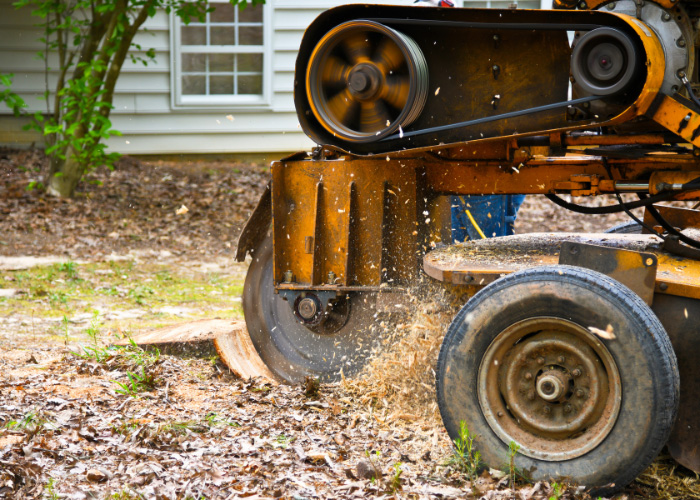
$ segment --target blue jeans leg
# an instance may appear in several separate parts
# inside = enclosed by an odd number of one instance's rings
[[[517,216],[517,212],[524,200],[525,195],[497,195],[475,196],[452,196],[452,208],[451,213],[453,242],[462,242],[468,240],[510,235],[514,234],[514,224]]]

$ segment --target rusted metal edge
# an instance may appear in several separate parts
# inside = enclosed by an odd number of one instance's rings
[[[271,183],[269,181],[263,193],[260,198],[256,207],[244,227],[238,240],[236,255],[236,261],[241,262],[245,260],[246,254],[251,253],[260,246],[269,232],[272,219]]]
[[[593,270],[602,273],[628,287],[648,304],[652,305],[653,301],[658,262],[656,255],[652,253],[632,251],[628,250],[574,242],[562,242],[559,258],[559,264],[576,266]]]
[[[546,265],[554,265],[559,263],[559,255],[562,244],[566,241],[597,245],[622,250],[631,250],[625,246],[633,246],[632,250],[638,253],[647,254],[657,261],[653,293],[700,299],[700,262],[671,255],[662,250],[662,239],[652,235],[620,235],[602,234],[546,233],[532,233],[466,243],[461,249],[466,257],[462,259],[458,257],[451,259],[445,248],[426,254],[423,260],[423,270],[429,276],[439,281],[456,285],[483,287],[508,274],[523,269]],[[481,245],[487,245],[498,252],[487,259],[480,255],[469,256],[469,252],[472,247],[476,248]],[[643,297],[648,301],[649,292],[648,288]],[[505,256],[518,262],[506,262]],[[505,257],[502,262],[498,257],[499,253]],[[534,240],[537,248],[531,248]]]

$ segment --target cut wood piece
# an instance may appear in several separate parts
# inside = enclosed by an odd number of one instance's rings
[[[263,377],[275,383],[278,381],[277,377],[270,371],[257,352],[250,338],[244,321],[236,321],[236,328],[224,334],[217,335],[214,340],[214,345],[223,363],[233,372],[238,376],[245,379],[252,377]]]
[[[277,382],[275,377],[260,358],[249,337],[244,320],[227,320],[215,319],[193,321],[165,327],[142,333],[132,337],[135,343],[141,347],[157,347],[161,353],[183,356],[206,357],[218,355],[223,363],[237,376],[244,379],[255,377],[263,377],[273,382]],[[129,345],[129,339],[122,339],[113,345]]]

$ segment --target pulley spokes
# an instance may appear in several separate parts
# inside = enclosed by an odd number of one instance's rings
[[[307,94],[313,113],[327,131],[350,142],[371,142],[391,134],[400,128],[409,126],[420,114],[427,98],[428,80],[427,64],[417,44],[408,36],[373,21],[352,21],[338,26],[321,39],[312,54],[307,73]]]

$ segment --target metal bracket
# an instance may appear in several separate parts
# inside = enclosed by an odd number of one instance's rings
[[[240,262],[244,261],[247,253],[252,254],[262,243],[270,232],[270,227],[272,220],[272,209],[271,186],[269,181],[266,187],[258,202],[256,207],[244,227],[239,237],[236,254],[236,261]]]
[[[621,283],[629,288],[638,295],[650,306],[653,300],[658,261],[655,254],[574,242],[563,242],[561,248],[559,259],[559,264],[581,267],[600,272]]]

